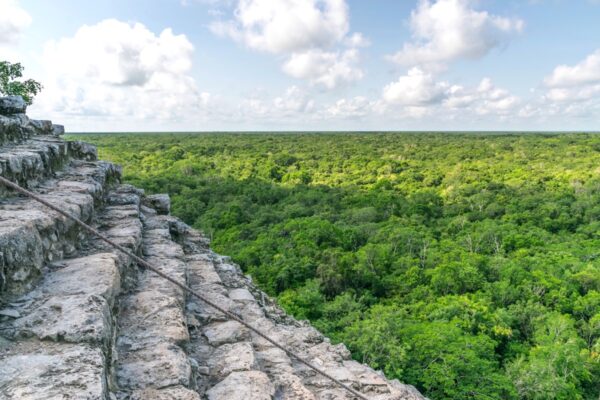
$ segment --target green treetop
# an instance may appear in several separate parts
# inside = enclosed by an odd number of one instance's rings
[[[24,68],[20,63],[11,63],[7,61],[0,61],[0,95],[20,95],[28,105],[32,104],[34,96],[38,94],[42,89],[42,85],[33,79],[21,80]]]

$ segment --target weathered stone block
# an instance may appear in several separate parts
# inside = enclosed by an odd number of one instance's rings
[[[176,385],[188,386],[190,382],[191,372],[191,367],[186,355],[181,348],[174,344],[168,343],[159,343],[140,348],[129,349],[119,360],[117,371],[117,378],[119,386],[123,389],[141,389],[149,387],[153,387],[158,389]]]
[[[84,142],[78,141],[69,141],[69,149],[73,156],[87,161],[93,161],[97,160],[97,150],[96,146]]]
[[[256,361],[253,349],[250,342],[240,342],[233,344],[225,344],[217,348],[209,361],[210,366],[211,376],[220,380],[224,378],[231,373],[237,371],[249,371],[255,367]]]
[[[250,339],[250,335],[248,329],[239,323],[231,320],[229,321],[212,323],[205,328],[203,332],[209,343],[214,346],[219,346],[226,343],[233,343],[245,340]]]
[[[7,96],[5,97],[0,97],[0,114],[5,115],[17,114],[21,114],[26,112],[27,105],[21,96]]]
[[[201,400],[200,395],[196,392],[181,386],[172,387],[161,389],[155,389],[151,388],[142,390],[137,390],[132,393],[129,398],[131,400]]]
[[[60,136],[64,134],[65,132],[65,127],[62,125],[57,124],[53,124],[52,127],[52,134],[55,136]]]
[[[168,194],[154,194],[152,195],[147,195],[144,199],[144,204],[149,207],[154,208],[158,214],[167,215],[170,213],[170,198]]]
[[[242,371],[232,373],[225,379],[216,385],[207,392],[207,396],[209,400],[271,400],[275,393],[275,389],[272,383],[268,377],[264,372],[256,371]]]
[[[24,342],[19,344],[11,344],[4,348],[0,347],[0,398],[8,400],[27,400],[72,399],[91,400],[104,399],[108,397],[108,393],[105,383],[105,359],[100,349],[87,345],[76,345],[63,343],[37,342]]]

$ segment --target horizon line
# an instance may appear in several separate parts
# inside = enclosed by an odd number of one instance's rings
[[[167,133],[178,134],[225,133],[504,133],[515,134],[524,133],[569,134],[600,134],[600,130],[200,130],[196,131],[188,130],[167,130],[163,131],[91,131],[65,132],[65,135],[92,134],[163,134]]]

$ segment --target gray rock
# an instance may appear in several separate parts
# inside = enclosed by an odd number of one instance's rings
[[[275,389],[269,378],[264,372],[256,371],[242,371],[232,373],[225,379],[216,385],[207,392],[207,396],[209,400],[272,400],[272,397],[275,393]]]
[[[16,310],[12,309],[2,309],[4,310],[0,310],[0,316],[4,316],[14,318],[19,318],[21,314]]]
[[[152,388],[134,391],[128,398],[130,400],[201,400],[200,395],[196,392],[181,386],[175,386],[162,389],[156,389]]]
[[[254,368],[256,361],[251,343],[247,342],[241,342],[233,344],[225,344],[217,348],[212,356],[210,361],[209,359],[211,375],[219,380],[224,378],[231,373],[235,371],[248,371]]]
[[[392,394],[394,395],[396,399],[409,400],[427,400],[421,394],[414,386],[401,383],[397,380],[391,380],[390,385],[392,390]]]
[[[236,321],[229,321],[212,323],[205,328],[203,333],[211,345],[218,346],[227,343],[234,343],[240,341],[249,339],[250,335],[248,329]]]
[[[254,302],[256,301],[253,295],[246,289],[241,288],[239,289],[234,289],[229,292],[229,296],[232,300],[244,303],[249,302]]]
[[[97,150],[96,146],[84,142],[78,141],[70,141],[69,144],[69,149],[72,154],[76,157],[85,160],[89,161],[93,161],[97,160]]]
[[[294,400],[315,400],[316,398],[312,392],[304,385],[301,378],[288,372],[275,372],[273,378],[273,382],[276,388],[275,398],[279,399]]]
[[[8,400],[85,399],[94,400],[107,398],[108,392],[105,383],[105,357],[99,349],[86,345],[58,343],[46,343],[24,342],[4,349],[0,347],[0,398]]]
[[[8,331],[13,337],[22,338],[34,336],[42,340],[63,341],[73,343],[100,343],[107,346],[112,336],[111,325],[111,314],[106,300],[98,296],[75,295],[66,297],[56,296],[52,297],[34,309],[32,313],[15,320]]]
[[[144,255],[148,257],[158,257],[173,260],[182,259],[184,255],[183,251],[180,246],[173,242],[164,242],[160,243],[144,243],[143,250]]]
[[[119,386],[123,389],[144,389],[150,387],[158,389],[176,385],[189,386],[191,375],[191,367],[189,362],[187,356],[181,348],[174,344],[168,343],[159,343],[136,349],[129,350],[125,355],[119,357],[117,369],[117,379]]]
[[[21,96],[8,96],[4,97],[0,97],[0,114],[4,115],[19,114],[26,112],[27,105]]]
[[[65,132],[65,127],[62,125],[57,124],[53,124],[52,127],[52,134],[55,136],[60,136],[64,134]]]
[[[221,284],[222,282],[220,277],[215,270],[212,261],[208,260],[199,259],[191,260],[188,257],[188,268],[194,271],[195,275],[200,279],[198,283],[207,284]]]
[[[108,304],[112,306],[114,300],[120,289],[120,275],[117,263],[117,257],[111,253],[101,253],[70,260],[65,260],[64,267],[48,275],[43,284],[34,291],[33,296],[65,296],[83,294],[90,296],[100,296],[107,300]]]
[[[13,219],[2,220],[0,216],[0,249],[2,249],[3,280],[1,288],[3,292],[13,293],[22,293],[31,287],[32,282],[40,275],[42,263],[44,255],[42,240],[33,223],[19,222]]]
[[[153,208],[157,211],[158,214],[164,215],[168,215],[170,212],[170,198],[168,194],[154,194],[152,195],[148,195],[144,198],[144,202],[146,206]]]
[[[53,131],[52,124],[52,122],[48,120],[29,120],[30,124],[33,128],[34,134],[41,135],[52,135]]]
[[[159,340],[180,343],[188,341],[189,337],[184,315],[181,306],[177,299],[163,294],[159,292],[146,290],[129,296],[123,300],[121,305],[120,326],[121,341],[126,341],[130,343],[146,343]]]

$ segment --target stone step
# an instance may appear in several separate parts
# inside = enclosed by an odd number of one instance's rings
[[[206,393],[207,400],[245,400],[249,399],[258,400],[272,400],[275,393],[275,388],[267,375],[263,372],[254,370],[248,371],[236,371],[231,373],[224,379],[211,388]]]
[[[142,191],[130,185],[120,185],[110,191],[106,197],[106,204],[95,220],[99,231],[113,242],[138,255],[141,251],[143,227],[140,218],[140,199],[143,194]],[[128,256],[96,237],[92,237],[81,251],[85,254],[91,254],[99,252],[109,252],[119,259],[121,282],[122,287],[127,290],[137,283],[137,264]]]
[[[191,297],[188,301],[187,307],[191,341],[190,345],[191,355],[199,367],[196,382],[196,390],[210,400],[272,399],[277,389],[270,376],[261,370],[260,361],[253,346],[251,332],[238,322],[229,319],[224,315],[198,299]],[[206,249],[200,249],[187,245],[189,253],[186,257],[188,266],[189,283],[192,289],[202,294],[228,311],[240,316],[244,314],[247,303],[255,300],[249,292],[242,290],[228,290],[214,267],[212,259]],[[203,246],[202,241],[196,238],[199,248]]]
[[[114,353],[103,353],[107,364],[102,373],[107,376],[108,386],[118,399],[169,399],[173,398],[222,400],[227,399],[352,399],[347,392],[290,357],[286,353],[194,298],[186,298],[185,293],[147,270],[138,273],[131,291],[122,295],[119,301],[118,336]],[[288,317],[251,283],[228,258],[219,256],[207,249],[205,240],[191,231],[173,217],[158,215],[142,205],[141,193],[125,184],[109,194],[111,201],[97,223],[107,232],[113,232],[114,239],[134,250],[141,243],[142,255],[151,263],[181,282],[187,282],[192,288],[266,332],[272,337],[340,380],[376,400],[407,399],[422,400],[422,396],[413,388],[394,381],[388,381],[379,373],[350,359],[349,351],[342,345],[334,346],[311,326]],[[95,251],[103,249],[100,242],[90,247]],[[141,233],[140,218],[144,221],[143,237]],[[107,254],[116,260],[120,262],[116,254]],[[112,369],[107,365],[112,361],[114,365]]]
[[[35,139],[30,139],[23,143],[19,144],[11,144],[0,147],[0,175],[24,187],[29,188],[33,187],[56,171],[63,167],[69,159],[69,143],[54,137],[44,137],[40,136]],[[0,197],[7,196],[9,192],[3,186],[0,190]]]
[[[118,257],[112,249],[108,252],[94,252],[99,247],[96,240],[89,240],[81,253],[90,253],[76,258],[63,260],[49,264],[39,285],[30,292],[8,304],[2,313],[3,317],[0,326],[0,398],[20,399],[74,398],[81,399],[108,399],[110,386],[115,386],[110,376],[116,330],[115,319],[116,299],[122,288],[122,275],[132,268],[130,259]],[[115,199],[130,195],[129,191],[120,187],[107,197],[114,199],[99,214],[99,221],[111,220],[96,227],[112,240],[117,241],[126,233],[135,239],[130,242],[130,248],[134,253],[138,251],[141,240],[141,224],[139,220],[139,209],[127,210],[127,215],[119,214],[121,218],[115,219],[115,212],[123,212],[124,205],[114,205]],[[138,219],[138,230],[132,222]]]
[[[29,291],[40,274],[43,262],[56,260],[74,255],[86,236],[82,230],[69,219],[53,211],[47,209],[34,200],[21,197],[14,197],[0,201],[0,297],[22,293]],[[120,172],[114,165],[102,162],[73,161],[70,166],[66,168],[55,178],[44,181],[35,191],[45,200],[60,207],[70,214],[84,221],[91,221],[95,208],[102,204],[103,197],[110,184],[118,179]]]
[[[108,400],[105,370],[105,357],[100,348],[87,344],[51,343],[31,341],[26,341],[14,346],[6,347],[6,343],[0,343],[0,398],[8,400],[36,400],[59,399]]]
[[[417,390],[410,386],[386,380],[383,374],[352,360],[350,353],[343,344],[334,345],[318,331],[305,322],[299,322],[288,316],[254,286],[229,259],[212,253],[214,270],[228,290],[228,297],[243,308],[240,313],[246,322],[261,329],[278,342],[342,382],[352,387],[371,399],[381,400],[386,399],[422,400],[423,398]],[[352,395],[338,385],[309,368],[259,336],[252,333],[252,344],[259,369],[267,374],[275,388],[276,398],[295,399],[354,399]]]
[[[115,299],[120,290],[120,277],[118,260],[112,253],[100,253],[89,256],[63,260],[50,264],[49,269],[41,283],[31,292],[12,302],[11,310],[18,313],[19,317],[6,322],[0,325],[0,333],[5,338],[16,341],[31,338],[72,343],[92,343],[101,345],[105,348],[109,348],[112,335],[111,310],[114,305]]]
[[[36,136],[19,143],[11,143],[0,146],[0,175],[26,188],[34,188],[40,183],[62,169],[72,159],[87,161],[95,161],[97,157],[97,152],[94,146],[78,141],[64,141],[55,136]],[[0,199],[10,196],[11,191],[3,186],[0,186]]]
[[[116,349],[117,353],[115,371],[117,398],[161,399],[176,398],[199,399],[198,394],[190,389],[194,379],[192,362],[184,350],[190,340],[184,310],[186,297],[182,290],[150,271],[141,271],[133,289],[121,297]],[[161,271],[179,282],[186,283],[186,265],[182,247],[172,240],[168,220],[162,218],[144,207],[147,214],[141,214],[144,225],[142,244],[142,254],[145,260],[154,265]]]
[[[9,143],[18,143],[39,135],[48,135],[59,136],[64,133],[64,127],[61,125],[55,125],[50,121],[29,119],[24,113],[20,112],[14,113],[18,109],[14,109],[9,113],[5,113],[1,112],[2,108],[1,104],[5,102],[6,97],[0,97],[0,146]]]
[[[33,130],[28,129],[30,119],[24,114],[3,115],[0,112],[0,146],[9,143],[18,143],[28,139],[33,135]]]

